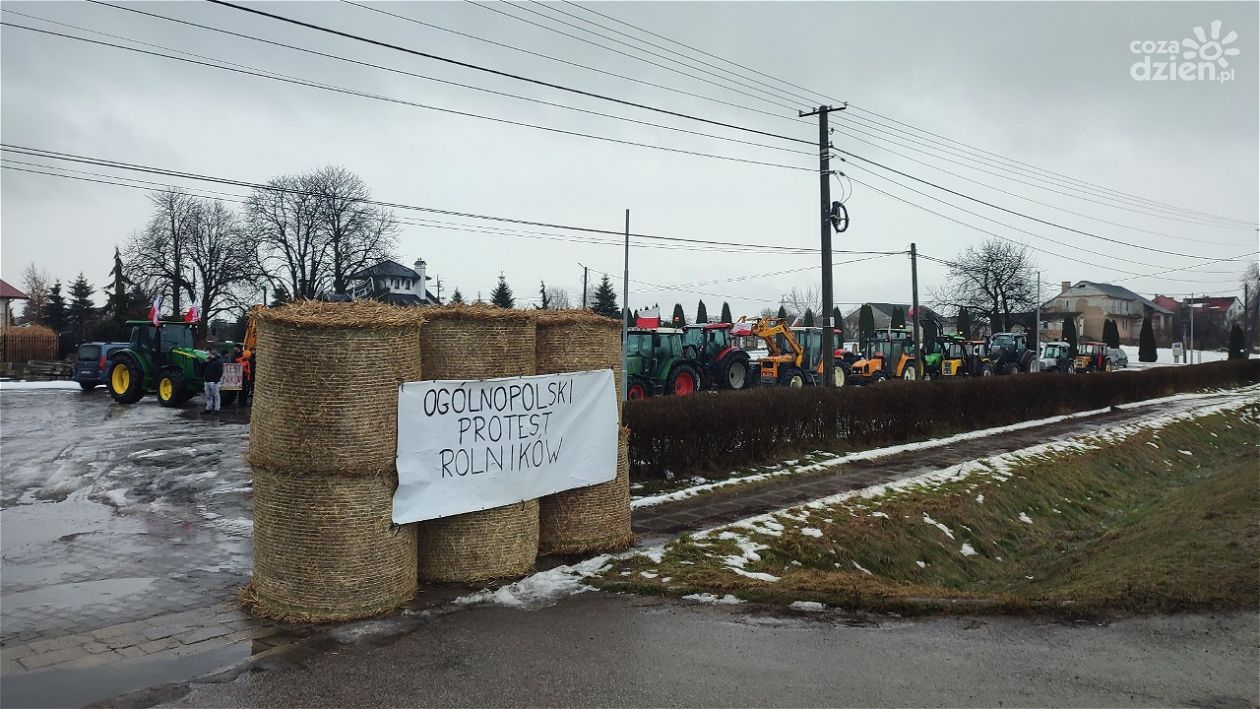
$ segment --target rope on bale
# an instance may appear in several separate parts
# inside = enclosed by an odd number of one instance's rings
[[[532,570],[538,549],[538,501],[532,500],[519,503],[418,523],[419,549],[418,574],[422,580],[450,582],[475,582],[524,574]],[[424,362],[423,380],[480,379],[535,374],[536,327],[530,315],[526,312],[492,306],[459,304],[425,309],[424,320],[419,329],[420,348]]]
[[[256,614],[288,622],[324,622],[367,617],[388,611],[413,598],[417,588],[415,525],[393,525],[391,517],[392,497],[397,481],[390,476],[345,476],[310,474],[289,474],[253,467],[254,526],[254,574],[241,599]]]
[[[539,503],[536,499],[523,502],[419,523],[418,576],[426,581],[471,583],[527,574],[533,570],[539,543]]]
[[[628,449],[630,429],[620,426],[616,478],[612,481],[566,491],[542,498],[540,502],[540,552],[548,554],[572,554],[614,551],[629,547],[635,542],[635,536],[631,530],[630,487]]]
[[[258,345],[255,391],[248,458],[251,464],[278,470],[355,475],[370,475],[395,472],[398,384],[420,378],[420,351],[414,335],[423,311],[367,301],[332,303],[302,301],[257,313]]]
[[[621,383],[621,322],[583,310],[542,310],[533,313],[537,324],[536,347],[537,374],[545,374],[610,369],[614,372],[616,398],[620,401]]]

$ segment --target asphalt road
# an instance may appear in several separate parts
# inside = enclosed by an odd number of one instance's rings
[[[407,635],[377,642],[357,640],[265,672],[244,675],[229,683],[197,685],[170,706],[1127,706],[1253,706],[1260,702],[1257,614],[1195,615],[1125,619],[1106,624],[1068,624],[1023,618],[956,618],[856,623],[835,615],[769,615],[742,607],[708,607],[590,593],[538,611],[476,609],[440,615]]]

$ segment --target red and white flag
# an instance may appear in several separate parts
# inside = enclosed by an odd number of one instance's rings
[[[636,327],[645,328],[655,328],[660,327],[661,321],[659,307],[640,311],[636,314]]]
[[[188,309],[183,322],[190,324],[197,323],[200,317],[200,309],[198,305],[194,304]]]
[[[155,327],[159,325],[160,313],[163,297],[160,293],[155,296],[148,314],[149,315],[149,319]]]

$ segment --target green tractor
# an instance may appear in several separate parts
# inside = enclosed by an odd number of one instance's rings
[[[201,370],[208,353],[194,348],[192,324],[180,322],[161,322],[156,326],[148,320],[128,321],[131,331],[128,347],[111,353],[107,366],[107,382],[111,395],[116,402],[123,404],[134,404],[146,393],[156,392],[160,405],[170,407],[179,406],[203,390]],[[236,392],[222,392],[222,403],[227,404],[234,399]]]
[[[631,328],[627,334],[626,352],[627,400],[637,400],[660,394],[686,396],[695,393],[701,387],[700,362],[684,354],[683,330],[674,328]]]

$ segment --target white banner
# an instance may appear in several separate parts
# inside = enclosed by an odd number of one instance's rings
[[[228,391],[233,390],[241,391],[243,382],[243,365],[239,363],[224,363],[222,376],[220,382],[220,390]]]
[[[479,380],[442,380],[403,383],[399,388],[397,454],[399,485],[393,499],[393,522],[400,524],[422,521],[512,504],[569,489],[606,482],[616,477],[618,429],[617,403],[611,369],[584,372]]]

